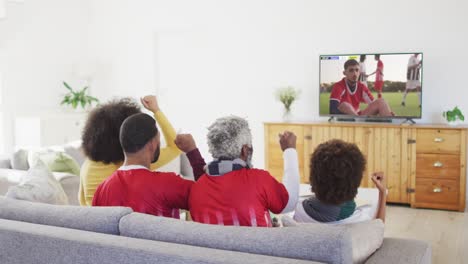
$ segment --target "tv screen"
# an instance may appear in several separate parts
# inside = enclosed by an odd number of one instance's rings
[[[336,55],[320,55],[320,87],[319,112],[321,116],[368,117],[387,118],[421,118],[422,108],[422,53],[394,53],[390,54],[358,54]]]

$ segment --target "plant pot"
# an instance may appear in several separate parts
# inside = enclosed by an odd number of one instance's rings
[[[292,115],[291,110],[284,109],[283,116],[283,122],[288,123],[292,121]]]
[[[461,122],[463,121],[456,119],[458,120],[452,121],[447,121],[448,125],[453,126],[457,126],[463,123]]]

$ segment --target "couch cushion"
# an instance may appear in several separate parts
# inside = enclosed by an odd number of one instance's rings
[[[352,252],[350,235],[344,227],[333,227],[321,225],[309,225],[302,227],[278,228],[244,227],[211,225],[182,221],[169,218],[158,217],[137,213],[132,213],[122,218],[120,224],[120,231],[122,236],[126,236],[168,242],[212,248],[245,252],[266,255],[331,263],[351,263]]]
[[[0,168],[5,169],[9,169],[13,168],[11,166],[11,156],[5,155],[0,155]]]
[[[362,222],[339,225],[346,228],[349,232],[351,236],[352,245],[353,253],[353,263],[364,263],[369,257],[372,254],[382,245],[384,234],[384,223],[379,219],[373,219],[375,220],[362,221]],[[297,227],[309,225],[317,225],[317,223],[301,223],[297,222],[289,216],[285,214],[281,219],[283,225],[287,227]],[[330,226],[336,226],[335,224]]]
[[[25,170],[29,169],[28,160],[28,151],[24,149],[18,149],[18,150],[14,152],[11,158],[11,167],[16,170]]]
[[[64,152],[71,156],[79,165],[81,167],[86,157],[81,147],[81,140],[77,140],[77,141],[70,142],[63,146],[64,150]]]
[[[0,169],[0,195],[4,195],[8,190],[9,187],[12,186],[19,184],[24,174],[26,174],[26,171],[9,169]]]
[[[38,161],[42,161],[51,171],[56,172],[65,172],[70,173],[76,175],[80,175],[80,167],[78,163],[69,155],[63,152],[51,150],[37,150],[39,151],[30,150],[28,156],[28,162],[30,167],[34,167]]]
[[[383,241],[384,233],[384,223],[379,219],[374,219],[374,220],[355,223],[343,225],[347,228],[351,235],[353,251],[353,263],[364,263],[369,257],[372,254],[381,247]]]
[[[68,201],[70,205],[80,205],[79,202],[78,196],[80,181],[80,177],[78,176],[67,173],[55,172],[53,172],[54,177],[59,181],[68,198]]]
[[[119,222],[122,216],[126,215],[132,212],[132,208],[122,207],[91,207],[69,206],[63,206],[53,205],[23,201],[0,197],[0,218],[39,224],[55,226],[112,234],[119,234]]]
[[[431,260],[432,253],[431,246],[426,242],[418,240],[397,238],[385,238],[383,241],[382,247],[371,256],[366,262],[366,264],[378,264],[382,263],[403,264],[428,264],[432,263]]]

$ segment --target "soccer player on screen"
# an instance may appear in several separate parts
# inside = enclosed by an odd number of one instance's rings
[[[384,73],[383,75],[384,66],[383,62],[380,59],[380,55],[378,54],[375,55],[375,59],[377,62],[377,66],[376,70],[372,73],[367,76],[369,76],[374,74],[376,75],[375,80],[374,86],[375,92],[376,90],[378,94],[378,98],[382,98],[382,92],[384,83],[383,79]]]
[[[367,74],[366,73],[366,66],[365,62],[366,58],[366,55],[360,55],[359,63],[360,67],[360,71],[359,80],[361,82],[367,87],[367,79],[369,75]]]
[[[408,62],[407,71],[407,78],[406,87],[402,100],[401,105],[404,106],[406,105],[406,99],[407,95],[410,90],[416,90],[418,94],[419,103],[419,107],[421,107],[421,92],[420,71],[422,61],[420,61],[418,57],[419,55],[420,54],[416,53],[415,54],[411,56]]]
[[[346,76],[341,80],[333,85],[330,97],[330,114],[339,114],[359,116],[394,116],[394,114],[391,110],[387,102],[383,98],[375,99],[367,87],[363,83],[359,82],[360,68],[359,63],[353,59],[345,61],[343,74]],[[360,110],[360,103],[364,103],[368,105],[365,109]]]

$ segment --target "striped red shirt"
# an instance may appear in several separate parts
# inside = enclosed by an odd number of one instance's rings
[[[288,193],[285,187],[274,178],[266,171],[257,169],[245,169],[236,170],[220,176],[210,176],[206,174],[201,177],[192,187],[189,202],[190,212],[193,220],[202,223],[224,225],[251,226],[272,226],[269,211],[278,214],[286,207],[289,197]]]
[[[166,217],[179,218],[179,209],[188,209],[188,198],[193,181],[183,179],[174,173],[156,172],[145,169],[133,169],[129,170],[117,170],[102,183],[98,187],[94,195],[92,205],[95,206],[123,206],[130,207],[136,212]]]

